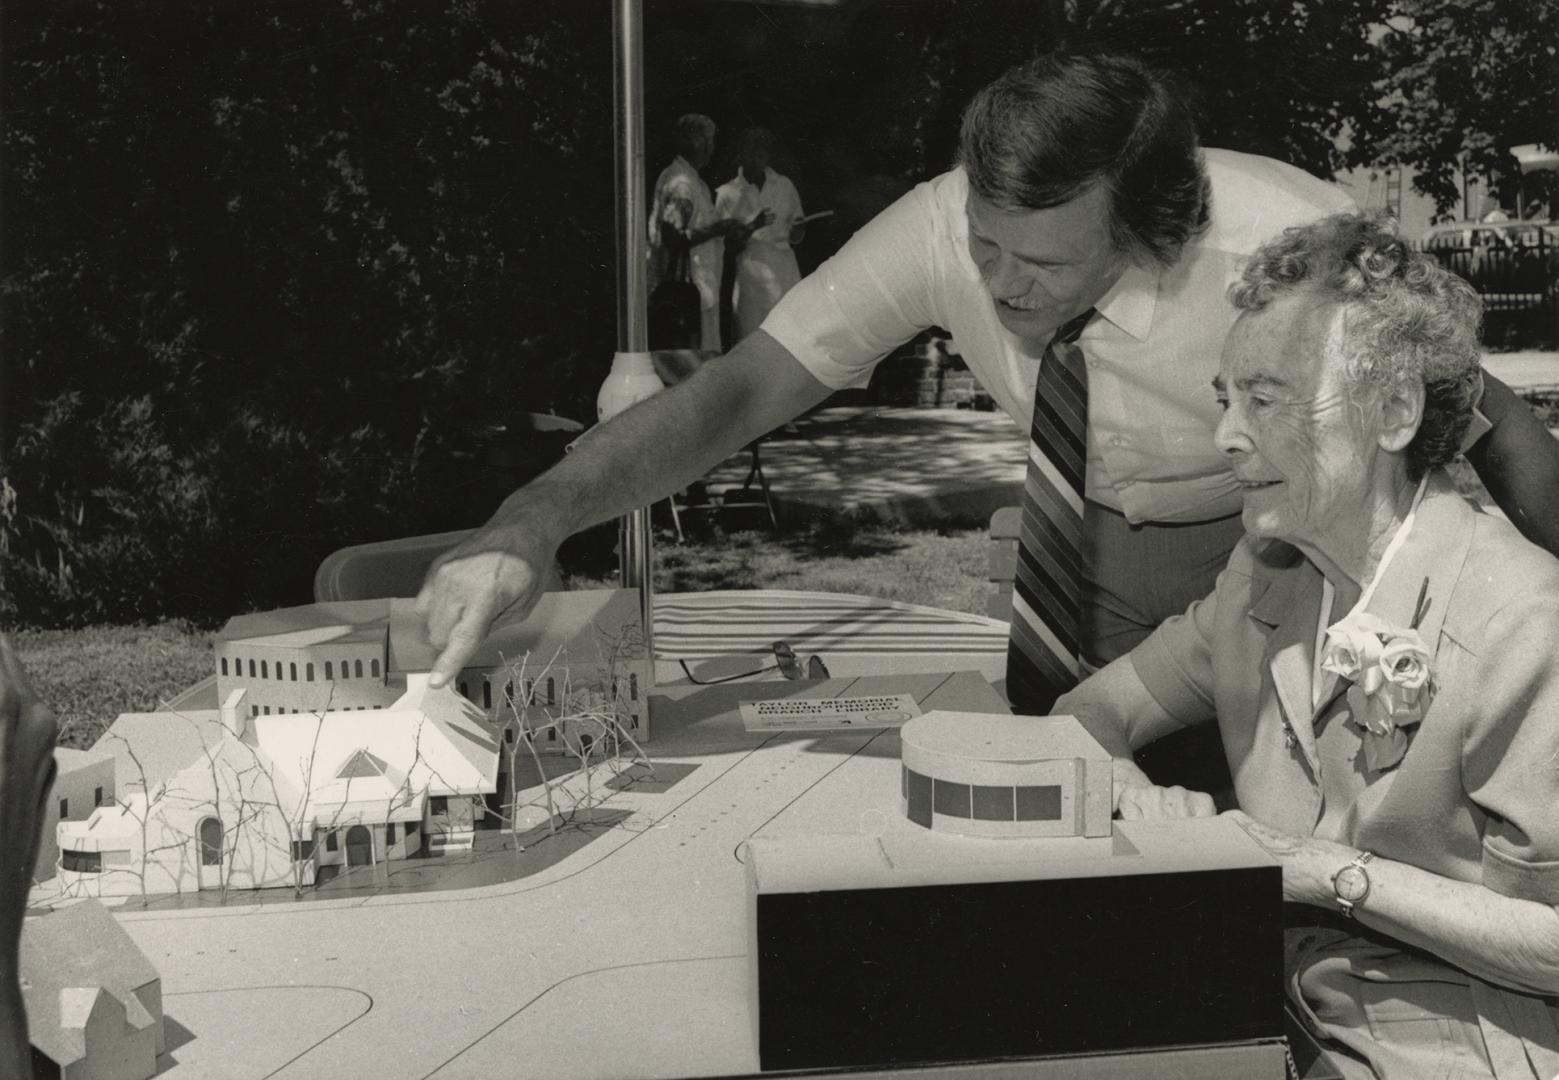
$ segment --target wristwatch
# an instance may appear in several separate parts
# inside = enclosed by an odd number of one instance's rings
[[[1352,861],[1333,875],[1332,882],[1339,911],[1345,918],[1353,918],[1357,906],[1363,903],[1369,894],[1371,886],[1370,879],[1364,867],[1374,856],[1372,852],[1362,850]]]

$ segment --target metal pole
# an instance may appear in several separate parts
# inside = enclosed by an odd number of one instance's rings
[[[646,180],[644,163],[642,66],[643,56],[642,0],[614,0],[613,35],[615,108],[614,116],[617,211],[616,226],[617,296],[617,344],[619,352],[647,352]],[[654,671],[653,616],[653,547],[649,508],[638,508],[619,520],[619,552],[621,587],[640,590],[643,629],[651,679]]]

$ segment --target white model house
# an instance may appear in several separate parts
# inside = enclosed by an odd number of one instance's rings
[[[87,901],[24,921],[20,944],[20,972],[29,1033],[35,1056],[57,1071],[62,1080],[145,1080],[157,1072],[157,1055],[166,1049],[163,1025],[162,995],[159,974],[101,903]]]
[[[97,807],[115,800],[115,770],[113,756],[97,750],[87,751],[65,747],[55,747],[56,776],[53,787],[44,805],[45,816],[34,875],[37,880],[43,881],[53,877],[59,853],[56,841],[56,826],[63,821],[85,821]]]
[[[426,677],[435,655],[409,602],[384,600],[311,605],[231,619],[214,643],[220,722],[176,714],[123,716],[105,737],[120,745],[120,766],[156,720],[155,736],[122,774],[118,801],[98,807],[85,821],[66,821],[57,826],[59,883],[65,895],[120,895],[312,885],[321,867],[366,865],[471,846],[478,819],[514,800],[514,767],[523,749],[578,749],[600,733],[574,732],[555,720],[563,687],[605,679],[604,696],[618,700],[621,727],[641,737],[648,672],[641,636],[625,633],[614,619],[637,620],[637,594],[605,590],[547,596],[528,620],[499,626],[454,685],[432,690]],[[147,768],[147,761],[181,763]]]

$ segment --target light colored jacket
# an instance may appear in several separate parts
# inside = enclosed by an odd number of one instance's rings
[[[1218,719],[1240,807],[1258,821],[1291,834],[1323,836],[1511,897],[1559,905],[1559,561],[1522,538],[1507,522],[1476,510],[1439,474],[1432,476],[1412,532],[1387,569],[1367,609],[1396,627],[1408,627],[1423,583],[1429,606],[1418,630],[1431,651],[1434,697],[1400,763],[1377,774],[1364,765],[1346,696],[1337,676],[1325,675],[1317,707],[1311,692],[1323,577],[1294,547],[1246,539],[1237,547],[1213,594],[1162,626],[1130,656],[1132,665],[1157,702],[1186,725]],[[1444,1069],[1486,1045],[1488,1062],[1471,1062],[1467,1075],[1549,1079],[1559,1072],[1559,1015],[1554,1000],[1502,990],[1424,954],[1396,948],[1392,942],[1324,930],[1290,941],[1291,991],[1321,1032],[1349,1045],[1385,1076],[1464,1075]]]

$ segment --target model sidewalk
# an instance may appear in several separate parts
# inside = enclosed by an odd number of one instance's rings
[[[761,464],[782,521],[816,515],[845,515],[903,524],[984,524],[996,508],[1019,504],[1026,460],[1026,436],[1001,413],[959,409],[847,407],[822,409],[795,423],[796,433],[777,433],[761,442]],[[1519,352],[1485,355],[1489,371],[1518,390],[1559,389],[1559,352]],[[751,461],[744,451],[713,471],[706,480],[711,492],[741,486]]]

